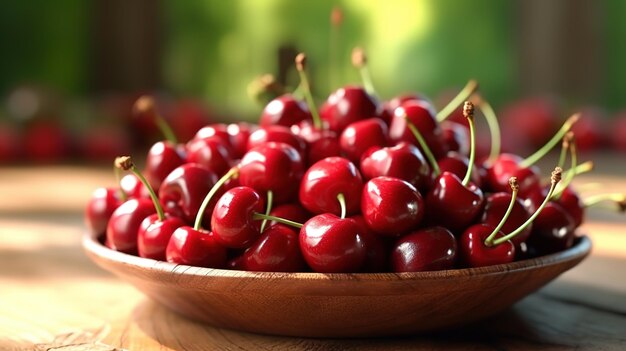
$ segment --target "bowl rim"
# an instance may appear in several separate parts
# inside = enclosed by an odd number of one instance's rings
[[[533,258],[502,264],[472,268],[458,268],[447,270],[416,272],[405,272],[397,273],[391,272],[327,273],[305,272],[260,272],[200,267],[178,264],[131,255],[108,248],[98,240],[98,234],[85,231],[82,238],[82,246],[88,255],[93,255],[112,263],[116,263],[168,274],[244,279],[265,279],[314,280],[318,279],[331,280],[353,280],[362,281],[387,279],[392,280],[436,280],[475,276],[494,275],[511,272],[519,272],[547,266],[555,265],[566,261],[581,260],[590,254],[592,247],[591,239],[586,235],[578,236],[573,246],[563,251]]]

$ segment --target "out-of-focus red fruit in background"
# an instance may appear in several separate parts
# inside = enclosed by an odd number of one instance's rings
[[[605,139],[604,122],[606,118],[606,114],[600,107],[586,107],[578,110],[581,114],[579,120],[575,123],[571,129],[575,136],[577,150],[583,152],[592,151],[597,150],[605,146]]]
[[[52,163],[62,161],[68,157],[70,150],[70,137],[64,128],[50,119],[34,121],[26,126],[23,136],[23,152],[27,160],[36,163]]]
[[[559,115],[559,108],[557,103],[552,99],[544,97],[537,97],[516,101],[511,103],[502,108],[499,117],[501,123],[502,135],[502,147],[503,151],[508,152],[524,153],[533,152],[538,148],[544,145],[554,134],[559,127],[562,119]]]
[[[8,124],[4,124],[0,123],[0,164],[8,163],[16,161],[19,157],[20,147],[20,137],[17,130],[12,126]]]
[[[626,110],[623,110],[616,115],[612,121],[610,132],[610,138],[613,149],[622,152],[626,152]]]
[[[184,142],[188,141],[193,138],[197,131],[203,127],[213,122],[211,115],[208,110],[201,101],[192,99],[182,99],[174,103],[174,105],[167,116],[163,116],[171,126],[179,141]]]
[[[117,156],[131,154],[133,150],[131,139],[129,133],[125,129],[120,126],[103,126],[101,127],[93,127],[81,132],[81,135],[77,137],[77,151],[79,156],[90,162],[101,163],[112,163]]]

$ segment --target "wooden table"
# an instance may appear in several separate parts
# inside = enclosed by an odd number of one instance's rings
[[[599,209],[590,210],[585,228],[594,242],[594,253],[581,264],[536,293],[523,300],[506,312],[489,320],[460,329],[409,338],[344,340],[300,339],[256,335],[218,329],[186,320],[149,300],[132,287],[100,269],[87,259],[80,247],[82,228],[82,208],[92,188],[112,183],[108,170],[95,170],[78,167],[49,167],[45,168],[0,168],[0,350],[114,350],[118,349],[141,350],[341,350],[348,349],[371,350],[435,349],[482,350],[521,350],[525,349],[558,350],[581,349],[626,350],[626,221],[624,216]],[[577,183],[601,182],[603,189],[626,192],[626,166],[621,166],[624,159],[611,156],[601,161],[611,170],[602,175],[581,177]]]

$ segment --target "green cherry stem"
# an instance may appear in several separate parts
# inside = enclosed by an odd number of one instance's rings
[[[559,130],[546,144],[534,153],[525,159],[520,163],[520,167],[529,167],[533,165],[537,162],[544,156],[560,141],[576,122],[580,118],[580,114],[575,114],[568,118]]]
[[[512,190],[510,203],[504,215],[499,223],[489,236],[484,241],[485,246],[490,247],[494,245],[493,242],[496,236],[500,231],[508,219],[512,211],[516,201],[519,189],[519,185],[516,177],[511,177],[509,180],[509,184]]]
[[[498,238],[494,240],[492,246],[495,246],[512,239],[521,232],[529,225],[533,222],[550,200],[554,191],[562,176],[562,170],[560,167],[556,167],[552,173],[551,178],[551,185],[548,193],[539,208],[535,211],[531,217],[516,229],[512,232],[502,237]]]
[[[475,137],[474,114],[474,106],[470,101],[466,101],[463,107],[463,111],[464,117],[468,120],[470,132],[470,153],[469,157],[468,166],[464,179],[462,181],[462,185],[466,186],[469,184],[475,160]]]
[[[415,138],[418,142],[431,167],[433,172],[433,176],[435,177],[439,176],[441,172],[438,163],[431,150],[426,143],[423,137],[417,128],[405,114],[404,118],[407,124],[407,126]]]
[[[463,89],[437,114],[436,118],[438,122],[441,122],[448,118],[452,112],[472,95],[478,88],[478,83],[474,80],[469,80]]]
[[[274,216],[262,214],[263,213],[254,213],[253,215],[253,219],[256,220],[269,220],[273,221],[298,228],[302,228],[303,224],[297,222],[282,218]]]
[[[558,166],[563,168],[564,166],[565,161],[567,153],[570,147],[570,143],[571,143],[574,137],[574,136],[573,132],[569,131],[571,132],[566,133],[562,140],[562,145],[560,153]]]
[[[117,164],[117,158],[116,158],[113,163],[113,168],[116,181],[119,188],[119,192],[120,198],[123,202],[127,201],[128,197],[127,193],[124,190],[121,186],[121,178],[120,169]]]
[[[273,197],[273,192],[270,190],[268,190],[267,193],[267,203],[265,215],[267,215],[269,216],[272,209]],[[267,219],[263,219],[260,230],[262,232],[264,231],[267,223]]]
[[[552,199],[559,200],[564,190],[569,186],[571,182],[574,178],[576,174],[575,170],[577,166],[577,155],[576,144],[574,139],[573,134],[568,133],[570,137],[566,136],[564,139],[564,145],[570,150],[571,166],[569,170],[568,170],[562,183],[560,183],[557,189],[552,196]],[[569,139],[565,142],[565,138]]]
[[[232,178],[236,178],[239,174],[239,169],[237,166],[233,167],[217,181],[204,198],[196,216],[194,224],[194,230],[200,230],[202,225],[202,220],[206,209],[212,198],[223,185],[225,183]]]
[[[501,132],[498,120],[495,112],[490,104],[484,99],[479,95],[475,95],[477,96],[473,99],[478,106],[484,116],[489,128],[491,137],[491,142],[490,149],[489,160],[493,161],[497,158],[500,153],[501,149]]]
[[[177,143],[177,139],[173,131],[169,125],[165,120],[159,113],[156,108],[156,104],[154,98],[148,95],[144,95],[139,98],[135,103],[133,110],[137,113],[142,114],[146,114],[153,117],[157,126],[167,140],[175,144]]]
[[[617,204],[620,212],[626,212],[626,194],[612,193],[610,194],[599,194],[586,197],[583,201],[583,204],[585,208],[598,205],[603,202],[613,202]]]
[[[359,70],[363,84],[367,93],[373,96],[377,96],[371,76],[367,63],[367,57],[364,50],[359,47],[355,47],[352,52],[352,65]]]
[[[307,76],[305,72],[306,66],[306,55],[303,53],[299,53],[295,59],[296,67],[298,71],[301,80],[300,85],[303,91],[310,111],[313,119],[313,124],[316,129],[322,129],[323,125],[313,98],[311,91],[309,82]]]
[[[157,196],[153,189],[150,185],[146,179],[137,169],[132,161],[131,156],[120,156],[122,157],[117,157],[115,163],[116,167],[127,171],[131,171],[143,184],[147,189],[153,202],[155,208],[158,216],[159,221],[163,221],[165,218],[165,214]]]
[[[337,200],[339,201],[341,209],[341,219],[345,219],[346,215],[346,204],[345,197],[343,193],[339,193],[337,196]]]

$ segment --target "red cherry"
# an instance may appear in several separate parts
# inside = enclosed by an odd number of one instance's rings
[[[342,133],[339,140],[341,148],[350,160],[358,164],[363,153],[371,147],[385,147],[388,143],[388,129],[384,121],[379,118],[370,118],[352,123],[345,128]]]
[[[339,215],[341,212],[341,205],[337,198],[339,194],[343,194],[346,204],[346,210],[348,215],[358,212],[360,207],[361,193],[363,186],[363,182],[360,174],[355,165],[345,158],[337,157],[330,157],[317,162],[308,169],[304,175],[300,184],[299,198],[302,205],[310,212],[319,214],[324,213],[333,213]]]
[[[26,158],[34,162],[45,163],[57,162],[67,157],[71,147],[68,143],[69,137],[59,124],[49,121],[38,121],[33,123],[24,131],[22,139],[23,145],[23,151]]]
[[[281,218],[293,221],[299,223],[304,223],[313,216],[298,203],[288,203],[286,204],[278,205],[271,210],[270,215],[272,216]],[[279,223],[275,221],[271,221],[267,224],[270,226]]]
[[[136,175],[130,173],[123,176],[120,180],[120,187],[129,198],[149,198],[149,193],[143,183],[138,179]]]
[[[461,258],[465,266],[470,267],[479,267],[492,265],[509,263],[513,261],[515,257],[515,245],[509,240],[497,245],[489,246],[485,245],[485,241],[492,233],[495,227],[484,224],[477,224],[471,226],[464,231],[459,240],[459,249]],[[503,237],[502,231],[497,233],[496,238]]]
[[[21,136],[17,130],[11,125],[0,122],[0,164],[4,164],[18,160],[21,153],[21,148],[20,144],[21,140]]]
[[[176,229],[171,237],[166,249],[166,260],[172,263],[211,268],[223,268],[226,264],[227,254],[227,250],[215,240],[214,236],[211,232],[204,230],[196,230],[191,227],[184,226]]]
[[[186,99],[182,99],[175,102],[173,109],[169,115],[171,117],[168,122],[171,124],[173,131],[181,140],[190,140],[198,130],[207,124],[212,119],[209,112],[202,102],[198,100]]]
[[[363,188],[361,200],[361,210],[367,226],[377,233],[388,236],[399,236],[417,227],[421,221],[424,214],[424,206],[422,198],[417,189],[407,182],[396,178],[386,177],[377,177],[368,181]]]
[[[623,136],[626,135],[626,110],[622,111],[615,116],[612,121],[610,131],[610,139],[613,149],[622,152],[626,152],[626,138]]]
[[[188,163],[173,170],[164,180],[159,190],[159,199],[166,212],[174,216],[178,216],[182,218],[188,223],[193,223],[205,196],[217,181],[218,177],[215,173],[198,164]],[[214,205],[214,200],[209,206],[206,213],[210,214]]]
[[[486,172],[486,178],[489,189],[495,192],[506,192],[511,191],[508,184],[510,177],[517,177],[520,188],[520,196],[526,198],[532,192],[540,189],[540,172],[537,166],[523,167],[521,165],[524,159],[517,155],[502,153],[493,162],[487,165]]]
[[[358,272],[362,268],[368,252],[361,237],[361,230],[359,226],[353,219],[347,218],[342,219],[330,213],[325,213],[314,217],[307,221],[300,230],[299,243],[304,258],[307,263],[315,272],[326,273],[339,273]]]
[[[552,253],[564,250],[572,246],[575,238],[575,223],[573,218],[558,203],[552,202],[548,202],[533,223],[532,232],[527,242],[532,249],[542,254]]]
[[[149,258],[162,261],[166,259],[166,248],[174,231],[180,227],[187,225],[183,220],[177,217],[167,216],[162,220],[160,220],[158,214],[154,214],[147,217],[142,221],[138,230],[137,236],[138,254],[140,257]]]
[[[443,156],[445,152],[441,128],[435,118],[436,113],[431,105],[423,101],[418,101],[412,100],[404,103],[399,107],[395,109],[394,115],[389,130],[389,136],[392,142],[400,142],[402,141],[414,144],[423,152],[422,148],[417,141],[407,126],[406,117],[412,122],[423,137],[426,143],[436,158]]]
[[[366,256],[362,271],[367,272],[382,272],[387,270],[389,246],[385,239],[372,231],[367,225],[362,215],[355,215],[350,217],[352,219],[359,225],[361,231],[360,236],[366,248],[367,253]]]
[[[253,188],[242,186],[228,190],[219,199],[216,204],[211,217],[211,227],[216,240],[225,247],[232,248],[243,248],[248,246],[258,238],[260,234],[260,226],[261,222],[254,219],[254,214],[264,210],[263,202],[260,196]]]
[[[482,223],[495,228],[500,222],[508,208],[512,197],[511,193],[501,192],[491,194],[485,199],[485,203],[481,219]],[[502,233],[510,233],[519,227],[530,218],[531,214],[528,208],[521,199],[517,198],[512,209],[512,211],[501,229]],[[532,229],[532,223],[511,240],[515,245],[516,249],[520,249],[521,245],[528,239]]]
[[[262,127],[277,125],[289,127],[304,120],[310,120],[312,117],[307,106],[304,102],[297,100],[290,94],[285,94],[270,101],[265,107],[258,124]]]
[[[467,172],[467,169],[470,162],[468,158],[456,152],[451,151],[444,156],[438,159],[437,161],[440,171],[442,172],[446,171],[454,174],[460,178],[464,177]],[[471,174],[471,180],[476,186],[481,187],[482,181],[478,168],[474,164]]]
[[[269,142],[279,142],[287,144],[294,148],[301,156],[306,156],[306,142],[300,137],[292,132],[290,128],[284,126],[276,125],[274,126],[269,126],[261,128],[251,134],[248,140],[247,149],[248,151]]]
[[[108,221],[106,233],[106,240],[107,244],[111,249],[130,254],[137,254],[137,236],[140,225],[145,218],[156,212],[155,208],[151,200],[147,199],[130,199],[119,206],[113,213]]]
[[[163,181],[173,170],[186,162],[186,158],[184,146],[175,144],[169,141],[159,141],[152,146],[148,152],[145,169],[143,171],[149,183],[154,189],[158,189]]]
[[[269,191],[273,192],[275,203],[285,203],[295,199],[297,195],[298,189],[304,170],[304,165],[299,153],[292,147],[283,143],[268,142],[253,149],[246,153],[242,159],[239,166],[239,181],[241,185],[250,187],[264,194]]]
[[[193,139],[188,143],[186,144],[187,156],[187,162],[200,164],[220,176],[226,173],[230,169],[232,161],[229,149],[218,139],[220,138],[213,138]]]
[[[607,120],[606,113],[601,108],[595,107],[587,107],[581,110],[581,117],[571,130],[576,135],[576,144],[579,151],[584,152],[597,150],[604,146],[605,142],[605,134],[603,121]]]
[[[395,244],[391,253],[391,267],[394,272],[410,272],[429,271],[449,269],[453,268],[457,255],[457,242],[453,234],[448,230],[442,227],[431,227],[412,232],[400,238]]]
[[[360,169],[364,178],[368,180],[380,176],[386,176],[398,178],[406,181],[413,185],[421,191],[424,191],[430,187],[432,182],[430,166],[426,161],[419,149],[411,144],[402,142],[392,147],[372,148],[365,153],[362,158],[360,164]]]
[[[109,219],[116,208],[118,208],[122,203],[120,196],[120,190],[115,188],[98,188],[93,193],[87,204],[84,216],[86,225],[90,232],[100,235],[105,233]]]
[[[228,125],[221,123],[215,123],[203,127],[198,130],[192,140],[199,139],[216,139],[220,141],[225,146],[230,149],[231,145],[231,135],[228,131]]]
[[[557,118],[558,114],[558,107],[556,103],[548,99],[540,98],[532,98],[514,102],[503,108],[500,114],[503,128],[503,147],[510,150],[512,142],[522,143],[516,149],[526,146],[533,149],[542,145],[551,137],[558,126]]]
[[[575,190],[570,186],[565,188],[556,201],[572,218],[574,221],[574,226],[579,227],[583,223],[585,212],[586,207],[584,203]]]
[[[441,123],[442,139],[446,149],[450,151],[455,151],[462,155],[469,155],[469,132],[468,127],[462,124],[448,120]]]
[[[234,159],[240,159],[247,152],[248,148],[248,141],[251,134],[255,132],[258,128],[258,126],[248,123],[242,122],[237,123],[232,123],[227,126],[227,132],[229,136],[230,143],[232,151],[232,155]]]
[[[332,93],[320,109],[320,117],[328,123],[330,130],[340,133],[350,124],[360,120],[379,116],[381,108],[377,100],[366,92],[362,87],[354,86],[347,86]]]
[[[241,263],[242,268],[249,271],[282,272],[300,272],[304,270],[305,266],[304,260],[300,251],[298,231],[288,226],[281,224],[276,224],[268,227],[254,243],[247,249],[243,255]]]
[[[326,129],[315,128],[311,122],[305,121],[297,125],[293,126],[290,130],[304,139],[307,145],[307,155],[306,160],[308,165],[311,165],[325,158],[329,157],[340,156],[342,152],[340,147],[339,140],[337,133]]]
[[[482,190],[472,183],[468,183],[465,187],[461,180],[455,175],[449,172],[443,172],[436,180],[434,186],[425,198],[426,217],[429,223],[443,226],[456,233],[466,228],[475,221],[482,209],[484,198]]]

